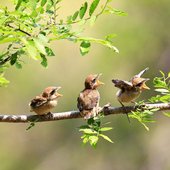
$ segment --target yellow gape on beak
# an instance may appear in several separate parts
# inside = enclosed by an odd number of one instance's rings
[[[56,96],[58,97],[62,97],[63,95],[59,93],[57,93]]]
[[[58,97],[62,97],[63,95],[57,92],[60,88],[61,89],[60,85],[59,87],[56,88],[56,96]]]
[[[144,89],[148,90],[151,89],[144,83],[142,85],[142,89],[143,89],[146,90]]]
[[[104,85],[104,83],[98,80],[97,79],[97,83],[96,81],[97,86]]]
[[[96,78],[97,79],[96,84],[97,86],[104,85],[104,83],[100,81],[99,82],[99,77],[103,74],[101,73],[97,75]]]

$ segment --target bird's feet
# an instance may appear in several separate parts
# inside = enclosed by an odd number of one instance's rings
[[[53,114],[50,112],[49,111],[46,115],[49,119],[53,118]]]

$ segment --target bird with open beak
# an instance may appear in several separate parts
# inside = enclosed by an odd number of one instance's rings
[[[123,107],[125,105],[122,103],[126,103],[133,102],[134,104],[134,100],[139,97],[143,90],[150,89],[145,83],[150,79],[146,78],[141,78],[141,76],[150,68],[147,68],[143,70],[138,74],[132,77],[130,81],[126,81],[122,80],[114,79],[112,81],[116,87],[120,89],[116,94],[118,100]]]
[[[97,89],[99,86],[104,84],[103,82],[99,81],[99,76],[100,78],[101,74],[96,74],[94,75],[90,74],[90,76],[89,74],[85,80],[85,87],[83,91],[81,91],[77,99],[77,106],[79,110],[82,117],[84,117],[84,119],[89,119],[96,116],[97,115],[99,111],[99,107],[100,95]]]
[[[43,93],[38,96],[37,95],[34,99],[33,98],[29,104],[30,108],[30,111],[33,112],[37,113],[39,115],[50,114],[52,110],[53,109],[54,109],[57,104],[58,101],[57,101],[59,97],[63,96],[63,95],[58,93],[58,90],[62,87],[56,87],[50,86],[52,87],[48,87],[44,89]]]

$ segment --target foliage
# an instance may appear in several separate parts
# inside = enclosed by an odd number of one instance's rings
[[[160,70],[161,76],[162,77],[155,77],[153,81],[154,87],[155,87],[155,91],[159,93],[159,95],[153,96],[150,100],[150,102],[154,102],[152,103],[159,102],[169,102],[170,100],[170,71],[167,76],[161,71]]]
[[[18,69],[22,68],[23,58],[24,56],[28,56],[34,60],[38,60],[43,67],[47,68],[48,64],[48,58],[55,55],[49,44],[53,41],[62,40],[67,40],[76,43],[80,43],[80,52],[82,56],[88,53],[90,49],[92,43],[97,43],[107,47],[118,53],[118,50],[113,44],[112,38],[109,34],[106,39],[101,39],[92,37],[88,37],[81,36],[85,28],[85,25],[90,23],[90,25],[94,24],[95,22],[101,15],[109,13],[110,14],[114,14],[124,16],[125,13],[119,10],[116,10],[109,6],[111,0],[101,1],[103,0],[91,0],[91,2],[85,1],[78,10],[76,10],[73,14],[61,19],[58,14],[60,9],[62,11],[62,0],[37,0],[33,1],[29,0],[13,0],[13,3],[15,6],[14,10],[10,10],[6,7],[0,6],[0,44],[6,44],[4,51],[0,52],[0,66],[4,66],[4,64],[8,63],[12,66],[15,65]],[[5,85],[8,83],[1,73],[0,80],[0,86]],[[78,26],[78,30],[74,28],[74,25]]]
[[[108,136],[103,134],[103,132],[105,132],[113,129],[111,128],[113,127],[104,127],[101,122],[101,120],[103,116],[99,115],[98,116],[87,120],[87,125],[83,125],[79,127],[79,131],[83,133],[83,135],[81,137],[82,141],[83,139],[83,144],[87,144],[88,143],[95,148],[97,145],[99,138],[100,137],[106,140],[111,143],[113,143],[113,142]],[[108,124],[107,122],[106,124]]]
[[[158,111],[159,109],[160,108],[155,108],[147,107],[143,101],[141,103],[140,101],[137,105],[137,109],[136,110],[131,112],[132,114],[129,115],[130,118],[132,118],[136,119],[144,126],[147,131],[149,131],[149,127],[145,124],[148,123],[152,123],[156,121],[153,120],[153,116],[154,112]]]

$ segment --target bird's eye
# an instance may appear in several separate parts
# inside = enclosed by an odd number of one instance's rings
[[[95,77],[92,81],[93,85],[96,81],[96,78]]]
[[[50,92],[51,95],[55,94],[55,89]]]
[[[141,82],[136,85],[136,86],[140,87],[143,83],[144,82]]]

